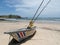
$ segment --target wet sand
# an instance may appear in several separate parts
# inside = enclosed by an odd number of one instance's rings
[[[57,23],[41,23],[39,22],[38,24],[37,22],[35,24],[38,27],[36,28],[36,34],[30,40],[27,40],[27,41],[21,44],[19,44],[19,45],[60,45],[60,23],[58,24]],[[8,30],[16,30],[16,29],[19,29],[24,27],[27,27],[28,21],[23,21],[22,22],[20,21],[20,22],[8,22],[8,21],[0,21],[0,45],[8,45],[9,44],[9,35],[6,34],[4,34],[4,32],[8,31]],[[18,44],[17,44],[18,45]]]

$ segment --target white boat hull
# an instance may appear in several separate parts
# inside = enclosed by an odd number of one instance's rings
[[[5,34],[8,34],[12,36],[15,40],[19,42],[24,39],[32,35],[36,32],[36,27],[31,28],[33,29],[26,29],[25,27],[24,31],[22,28],[20,31],[16,31],[15,33],[15,31],[11,32],[5,32]],[[22,30],[22,31],[21,32],[21,30]]]

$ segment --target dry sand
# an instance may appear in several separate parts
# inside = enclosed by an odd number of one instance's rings
[[[35,23],[35,24],[37,27],[36,31],[37,31],[35,35],[33,36],[35,37],[33,37],[29,40],[19,45],[60,45],[60,24],[56,23]],[[3,33],[9,30],[13,30],[22,28],[27,26],[28,22],[27,21],[17,22],[12,22],[4,21],[0,21],[0,45],[8,45],[9,41],[9,35]]]

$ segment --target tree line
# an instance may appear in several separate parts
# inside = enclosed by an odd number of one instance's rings
[[[0,15],[0,18],[16,18],[17,19],[22,18],[22,17],[18,15],[14,15],[10,14],[11,15]]]

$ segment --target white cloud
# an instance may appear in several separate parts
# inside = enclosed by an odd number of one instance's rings
[[[13,7],[17,10],[15,11],[20,11],[20,9],[28,10],[31,9],[29,10],[34,9],[36,9],[38,7],[42,0],[5,0],[5,1],[7,4],[7,6],[12,7]]]
[[[33,14],[35,12],[42,0],[5,0],[5,1],[7,5],[7,6],[15,8],[15,11],[18,12],[23,12],[27,14],[28,12],[28,14],[32,13]],[[47,11],[44,13],[43,11],[44,14],[47,13],[47,14],[56,12],[56,13],[60,11],[60,1],[58,0],[51,0],[50,4],[48,5],[45,11]],[[46,3],[48,0],[43,0],[45,1],[43,5],[42,4],[42,8]],[[23,13],[22,14],[23,16]]]
[[[40,1],[34,0],[5,0],[5,1],[7,4],[7,6],[12,7],[14,7],[18,12],[21,8],[26,9],[24,8],[28,9],[32,8],[36,8],[36,5],[40,5],[38,3],[42,1],[38,0]],[[19,9],[19,10],[18,11],[18,9]]]

